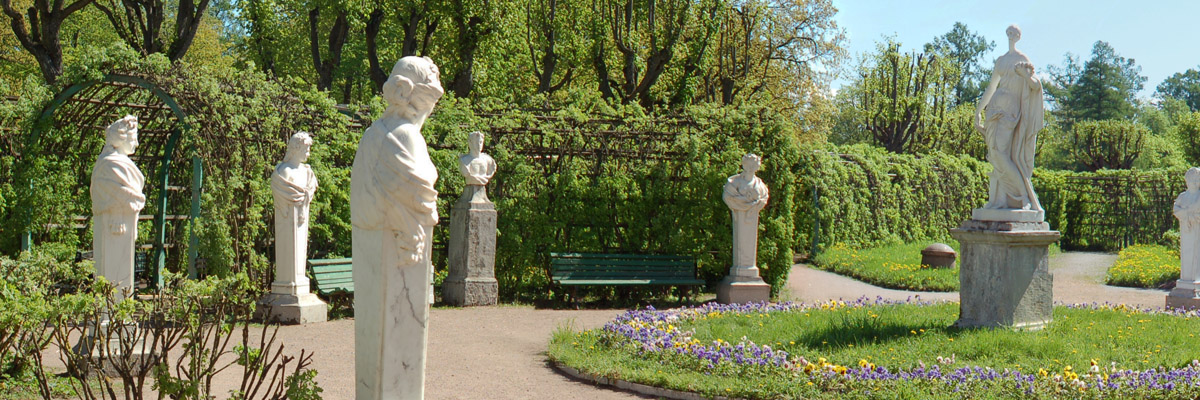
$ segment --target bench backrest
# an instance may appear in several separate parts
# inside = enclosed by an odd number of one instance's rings
[[[636,279],[695,278],[695,260],[689,257],[666,255],[610,254],[578,253],[551,253],[551,273],[553,279]]]
[[[333,291],[342,290],[350,292],[354,291],[353,271],[351,258],[342,258],[338,259],[312,259],[308,260],[308,266],[313,275],[313,279],[319,293],[328,293]]]

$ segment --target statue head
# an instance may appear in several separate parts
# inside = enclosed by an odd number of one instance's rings
[[[1009,26],[1006,30],[1006,34],[1010,42],[1011,43],[1015,43],[1021,39],[1021,31],[1019,27],[1015,24]]]
[[[298,164],[306,161],[310,153],[310,148],[314,142],[309,133],[302,131],[298,131],[288,139],[287,151],[284,158],[284,162],[293,162]]]
[[[482,131],[474,131],[469,134],[468,142],[468,146],[469,152],[472,156],[477,156],[482,153],[482,151],[485,135]]]
[[[106,128],[106,147],[111,146],[119,153],[125,155],[132,155],[138,145],[137,132],[139,124],[136,116],[127,115],[111,124]]]
[[[1200,167],[1191,167],[1185,174],[1185,179],[1187,186],[1190,191],[1200,190]]]
[[[742,162],[741,162],[744,172],[752,175],[758,171],[761,167],[761,159],[759,156],[752,153],[749,153],[742,157]]]
[[[440,72],[437,66],[427,57],[406,56],[400,59],[394,66],[388,79],[383,86],[383,97],[388,103],[390,108],[394,108],[403,116],[423,118],[429,114],[444,92],[440,82]]]

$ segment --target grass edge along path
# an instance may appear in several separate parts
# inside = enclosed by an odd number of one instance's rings
[[[921,241],[909,243],[887,245],[871,248],[857,249],[842,243],[836,243],[813,258],[812,267],[853,278],[877,286],[891,289],[936,292],[953,292],[959,290],[958,264],[953,268],[936,268],[921,264],[921,250],[935,241]],[[958,253],[960,248],[956,241],[951,240],[946,242]]]
[[[1093,304],[1057,306],[1054,323],[1044,331],[977,330],[961,331],[947,327],[957,313],[955,303],[927,303],[916,300],[898,302],[862,299],[852,302],[838,301],[816,304],[773,304],[721,305],[710,303],[696,307],[659,311],[652,308],[629,311],[600,329],[578,332],[562,327],[554,333],[547,354],[551,360],[588,374],[705,395],[755,399],[772,398],[960,398],[964,392],[986,397],[1080,398],[1195,398],[1200,395],[1200,363],[1180,349],[1194,348],[1200,312],[1131,309],[1123,305]],[[798,333],[794,342],[805,341],[807,346],[770,340],[752,329],[786,315],[823,315],[823,321],[797,325],[794,318],[775,330],[804,330],[807,326],[826,331],[814,337]],[[918,321],[929,316],[915,315],[941,307],[944,315],[925,331],[892,332],[882,340],[869,339],[886,331],[886,324],[874,324],[871,320]],[[904,342],[924,337],[934,339],[920,347],[925,353],[905,353]],[[883,347],[897,347],[904,360],[897,363],[881,355]],[[1110,344],[1120,363],[1103,351],[1086,347],[1093,344]],[[1052,352],[1041,364],[1027,359],[1030,354]],[[1039,335],[1054,339],[1049,344],[1027,339]],[[989,358],[972,351],[999,354]],[[987,366],[973,364],[976,359],[986,360]],[[1090,334],[1095,343],[1077,337]]]

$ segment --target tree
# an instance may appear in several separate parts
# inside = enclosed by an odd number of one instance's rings
[[[958,65],[961,77],[954,87],[955,99],[955,105],[974,103],[982,93],[990,74],[990,68],[985,68],[980,65],[980,61],[986,53],[995,48],[995,43],[987,40],[981,35],[970,31],[966,25],[960,22],[956,22],[950,31],[943,35],[936,37],[929,43],[925,44],[925,53],[937,54],[948,61]]]
[[[594,4],[599,26],[593,39],[596,43],[593,61],[602,94],[608,98],[619,98],[624,104],[637,99],[644,107],[652,105],[651,89],[667,69],[675,55],[675,47],[683,37],[690,22],[692,0],[597,0]],[[609,71],[608,48],[609,43],[618,53],[621,81],[614,80]]]
[[[889,151],[897,153],[914,153],[930,146],[933,137],[944,130],[950,121],[948,112],[953,101],[953,86],[959,79],[957,68],[934,54],[911,52],[901,54],[898,42],[890,41],[879,45],[878,52],[864,65],[859,80],[855,83],[856,107],[862,110],[859,119],[859,126],[869,133],[875,142]]]
[[[505,17],[500,13],[503,9],[490,0],[450,0],[450,14],[448,19],[453,23],[456,32],[455,39],[455,52],[457,56],[456,72],[448,82],[447,89],[453,92],[458,97],[468,97],[475,86],[474,69],[476,62],[476,54],[484,40],[494,32],[496,20]]]
[[[163,0],[95,0],[95,6],[102,11],[111,23],[116,33],[132,48],[146,55],[158,53],[165,54],[170,60],[175,61],[182,59],[190,48],[211,0],[179,0],[170,4]],[[170,11],[175,17],[170,45],[163,41],[168,37],[162,32],[163,25]]]
[[[818,71],[823,64],[835,64],[844,58],[844,31],[838,27],[833,17],[837,11],[828,0],[812,1],[790,0],[739,0],[730,2],[720,13],[720,29],[717,37],[716,60],[705,77],[703,92],[707,100],[728,104],[766,94],[786,99],[796,89],[820,79]]]
[[[1073,153],[1078,165],[1088,171],[1094,171],[1102,169],[1130,169],[1140,155],[1143,148],[1143,143],[1148,131],[1146,127],[1131,121],[1123,120],[1103,120],[1101,121],[1083,121],[1075,124],[1071,132]]]
[[[368,16],[365,28],[365,35],[369,76],[375,87],[375,92],[380,92],[388,77],[380,61],[379,40],[387,14],[384,10],[391,10],[392,15],[400,24],[401,37],[400,41],[401,47],[398,55],[387,59],[398,59],[405,56],[422,55],[427,53],[432,38],[441,22],[442,17],[435,12],[436,0],[414,0],[401,2],[398,4],[376,3],[376,7]]]
[[[1136,65],[1135,60],[1122,57],[1106,42],[1097,41],[1093,47],[1091,59],[1080,66],[1077,58],[1069,54],[1062,69],[1051,67],[1050,72],[1052,79],[1046,90],[1056,106],[1055,111],[1069,128],[1077,121],[1123,119],[1132,117],[1136,111],[1136,94],[1142,89],[1147,78],[1141,75],[1141,67]]]
[[[537,80],[536,93],[551,93],[560,89],[572,81],[578,62],[576,58],[564,56],[564,43],[572,42],[569,38],[564,40],[564,36],[574,37],[578,36],[573,28],[579,21],[580,7],[565,5],[563,0],[526,0],[525,6],[525,46],[528,50],[533,73]]]
[[[1155,95],[1161,99],[1174,98],[1185,101],[1189,108],[1194,111],[1200,110],[1200,72],[1196,69],[1190,69],[1181,73],[1176,73],[1166,79],[1157,86]]]
[[[16,10],[12,0],[0,0],[0,7],[9,19],[12,31],[23,48],[33,55],[46,82],[53,84],[63,71],[63,54],[60,39],[62,25],[70,15],[79,11],[95,0],[76,0],[68,4],[62,0],[37,0],[22,14]]]
[[[328,7],[336,15],[327,35],[327,54],[323,57],[321,50],[321,43],[320,36],[321,20],[320,16],[322,3],[312,4],[308,13],[309,39],[313,65],[318,75],[317,86],[318,90],[328,90],[332,87],[334,70],[340,65],[344,46],[348,38],[350,25],[348,19],[349,11],[345,5],[335,2]]]

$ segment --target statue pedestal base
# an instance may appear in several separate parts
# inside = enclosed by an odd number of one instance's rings
[[[353,235],[355,334],[355,400],[423,399],[428,336],[429,304],[432,266],[427,253],[417,254],[400,250],[403,245],[396,232],[355,228]],[[431,236],[431,227],[426,230],[427,238]]]
[[[89,374],[94,366],[99,366],[99,373],[108,377],[120,377],[120,372],[117,365],[126,365],[134,371],[142,368],[147,364],[156,362],[158,355],[151,346],[145,342],[144,337],[137,338],[136,326],[127,326],[114,329],[108,333],[109,339],[99,344],[94,331],[82,337],[71,350],[76,354],[89,356],[89,361],[84,365],[75,366],[76,370],[70,372],[77,375],[84,375]],[[122,345],[121,336],[134,343]],[[100,330],[108,330],[108,323],[103,322]],[[123,329],[125,332],[116,332]]]
[[[468,185],[458,202],[452,207],[448,265],[448,274],[443,284],[443,301],[450,306],[470,306],[493,305],[498,302],[498,286],[494,274],[497,232],[497,212],[493,203],[487,199],[484,186]]]
[[[1060,238],[1060,232],[1050,230],[1044,221],[990,221],[968,220],[959,228],[951,229],[949,234],[961,243],[960,292],[960,316],[955,326],[963,328],[1014,328],[1032,330],[1040,329],[1052,321],[1052,276],[1049,272],[1048,247]]]
[[[1169,309],[1200,309],[1200,294],[1197,293],[1197,287],[1196,283],[1182,280],[1178,280],[1175,287],[1170,291],[1165,300],[1165,306]]]
[[[754,302],[768,302],[770,299],[770,285],[764,282],[757,273],[757,268],[750,267],[742,269],[753,273],[748,273],[744,272],[740,274],[732,273],[722,280],[717,286],[717,302],[723,304],[740,304]]]
[[[290,294],[269,293],[258,302],[255,317],[268,322],[275,322],[285,324],[305,324],[325,322],[328,317],[328,305],[312,293]]]

